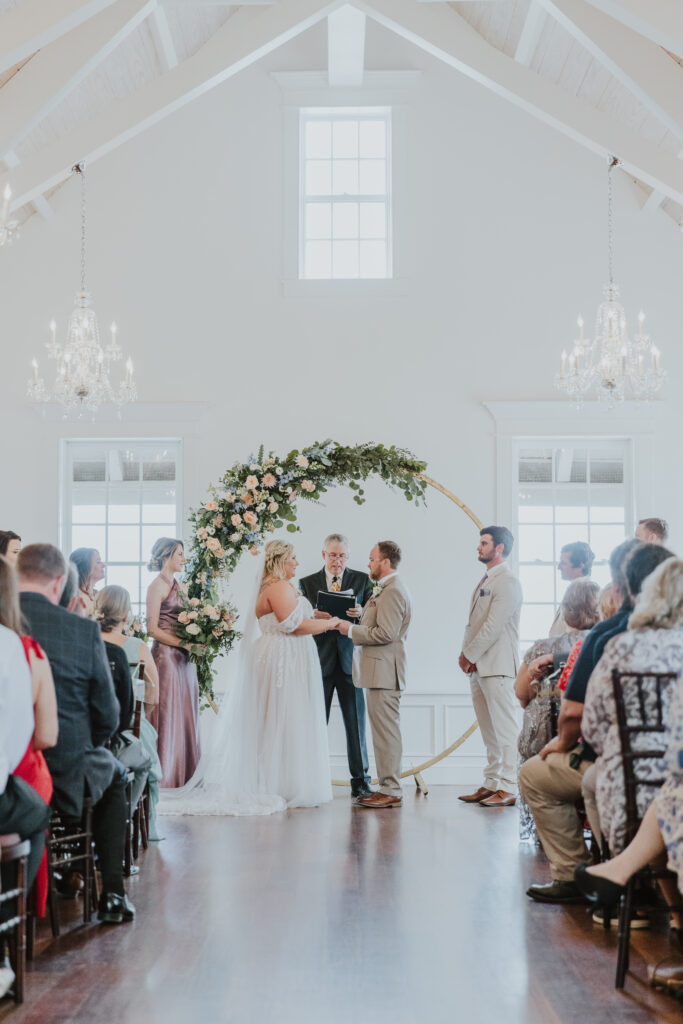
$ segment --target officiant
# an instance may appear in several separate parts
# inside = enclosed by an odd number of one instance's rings
[[[328,723],[333,696],[336,690],[345,728],[352,797],[370,793],[367,751],[365,737],[365,699],[363,690],[355,687],[352,680],[353,642],[335,630],[314,636],[322,669],[326,712]],[[349,546],[347,538],[340,534],[331,534],[325,539],[322,554],[324,564],[321,570],[299,580],[301,591],[314,608],[316,617],[328,617],[329,613],[318,609],[318,592],[354,594],[358,605],[364,605],[371,595],[371,584],[367,573],[347,568]],[[359,609],[354,615],[353,608],[348,615],[356,617],[360,614]]]

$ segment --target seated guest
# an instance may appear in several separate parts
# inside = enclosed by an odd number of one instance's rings
[[[68,611],[78,613],[79,595],[79,578],[78,571],[74,562],[68,560],[67,565],[67,573],[62,594],[59,601],[60,606],[64,608]]]
[[[32,635],[46,652],[54,676],[59,720],[59,738],[56,746],[45,755],[54,783],[53,805],[67,819],[76,822],[81,819],[85,794],[93,799],[93,833],[103,884],[98,916],[103,923],[118,923],[134,919],[135,910],[126,897],[123,882],[123,866],[127,810],[125,769],[104,745],[115,733],[119,723],[119,710],[105,649],[97,624],[58,607],[66,573],[66,562],[58,549],[48,544],[33,544],[22,549],[18,563],[21,609]]]
[[[49,811],[46,804],[32,787],[22,779],[12,774],[24,755],[34,730],[31,677],[22,644],[14,629],[0,624],[0,835],[18,834],[21,840],[29,840],[31,845],[27,868],[27,888],[31,887],[36,877],[44,849],[46,829],[49,823]],[[0,997],[5,995],[14,981],[14,974],[7,965],[0,968]],[[2,868],[2,888],[6,890],[15,884],[14,872],[17,865],[8,864]],[[9,906],[5,905],[4,915],[9,912]]]
[[[561,575],[562,580],[570,581],[586,577],[590,577],[593,563],[595,556],[588,544],[581,541],[567,543],[562,548],[557,568]],[[549,636],[561,635],[567,632],[566,623],[563,618],[561,602],[550,629]]]
[[[58,720],[54,685],[49,663],[40,646],[30,636],[21,636],[21,617],[16,572],[4,558],[0,557],[0,624],[14,631],[21,639],[31,675],[34,731],[22,759],[12,774],[28,783],[38,794],[46,804],[50,803],[53,790],[52,780],[42,750],[55,746],[58,735]],[[44,852],[36,880],[36,900],[38,916],[44,916],[47,901],[48,889],[47,859]]]
[[[521,767],[520,784],[523,795],[532,812],[536,829],[550,864],[552,883],[544,885],[531,885],[526,894],[539,902],[562,903],[582,902],[583,898],[573,880],[573,866],[579,862],[587,862],[590,858],[583,836],[583,825],[576,812],[575,804],[582,793],[582,777],[595,759],[595,754],[587,743],[579,743],[585,693],[591,673],[602,655],[606,643],[614,635],[625,632],[632,607],[632,599],[623,572],[625,558],[641,544],[638,540],[628,540],[618,546],[610,555],[610,572],[622,598],[620,610],[616,615],[595,625],[584,641],[562,702],[558,719],[558,735]],[[651,559],[641,563],[642,577],[632,583],[639,593],[643,580],[672,552],[650,545]],[[599,835],[599,822],[591,820],[594,834]]]
[[[614,908],[622,895],[624,886],[637,871],[649,865],[658,869],[665,864],[678,876],[678,892],[670,879],[658,879],[667,901],[672,908],[679,903],[683,889],[683,682],[680,677],[669,708],[670,738],[666,761],[666,778],[646,812],[636,835],[630,844],[614,858],[592,867],[581,864],[577,866],[574,877],[579,890],[590,900],[610,909]],[[678,947],[683,951],[683,916],[674,909],[672,913]]]
[[[668,524],[664,519],[653,517],[639,520],[638,525],[635,531],[635,537],[643,542],[663,545],[666,541],[668,537]]]
[[[16,563],[21,547],[21,537],[15,532],[9,530],[7,531],[0,531],[0,555],[6,558],[9,563],[16,567]]]
[[[600,589],[598,584],[588,579],[575,579],[568,588],[561,604],[562,619],[568,631],[564,634],[537,641],[525,654],[515,682],[515,693],[525,711],[518,743],[519,761],[520,765],[536,754],[552,738],[556,697],[549,693],[541,693],[540,689],[544,678],[552,671],[554,659],[566,660],[577,638],[582,640],[598,620],[598,598]],[[522,796],[519,802],[521,836],[527,837],[533,832],[533,820],[530,811]]]
[[[145,685],[145,703],[158,704],[158,677],[156,667],[148,647],[137,638],[125,636],[123,630],[130,612],[130,595],[124,587],[112,585],[103,588],[96,596],[96,613],[111,666],[115,666],[112,672],[116,691],[122,711],[117,741],[113,748],[116,755],[123,764],[135,771],[136,781],[132,791],[132,802],[135,807],[148,780],[150,785],[149,818],[149,837],[158,840],[156,825],[156,805],[158,801],[158,784],[161,777],[161,768],[157,751],[157,732],[145,717],[144,704],[140,722],[140,737],[134,737],[130,731],[134,708],[133,682],[130,666],[144,665]]]
[[[609,641],[602,657],[591,676],[587,689],[582,724],[582,735],[597,753],[595,785],[598,813],[602,831],[612,854],[620,852],[625,844],[626,818],[623,763],[612,681],[612,671],[680,673],[683,668],[683,561],[670,557],[645,579],[626,632]],[[662,777],[661,761],[644,758],[639,760],[638,775],[642,779]],[[648,558],[651,549],[649,545],[632,554],[625,567],[627,582],[639,573],[638,562]],[[637,786],[638,816],[643,817],[656,792],[653,787]],[[626,687],[627,719],[632,705],[635,716],[639,714],[638,697],[634,687]],[[642,736],[635,738],[636,747],[647,748]],[[646,703],[645,712],[654,710]],[[650,693],[648,699],[651,703],[655,697]]]
[[[79,548],[72,552],[68,559],[76,565],[79,578],[79,600],[75,610],[81,615],[88,618],[92,618],[94,614],[94,603],[95,599],[94,586],[104,578],[106,570],[105,564],[101,559],[97,549],[91,548]]]

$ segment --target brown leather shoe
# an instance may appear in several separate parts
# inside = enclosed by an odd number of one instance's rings
[[[467,803],[478,803],[488,798],[493,796],[495,792],[483,786],[474,793],[467,795],[462,795],[457,798],[460,800]]]
[[[379,792],[375,792],[368,795],[359,797],[357,801],[359,806],[372,809],[382,809],[392,807],[400,807],[402,804],[402,797],[393,796]]]
[[[516,801],[516,795],[502,790],[497,790],[491,797],[480,801],[480,806],[489,807],[500,807],[513,806]]]

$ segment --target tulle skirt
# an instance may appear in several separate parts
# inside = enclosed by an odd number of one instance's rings
[[[232,690],[227,694],[220,711],[210,752],[200,765],[197,775],[184,789],[162,793],[158,812],[166,814],[217,814],[236,815],[267,814],[293,807],[317,806],[332,799],[327,732],[322,679],[317,650],[311,637],[266,632],[254,644]]]

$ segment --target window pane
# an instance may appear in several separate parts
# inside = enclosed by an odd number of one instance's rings
[[[379,278],[386,277],[387,269],[387,264],[386,243],[382,241],[362,241],[360,244],[360,276],[364,278]]]
[[[142,523],[156,523],[171,524],[175,525],[176,521],[176,505],[164,503],[155,504],[145,503],[142,508]]]
[[[352,242],[342,241],[333,243],[333,278],[358,278],[358,243],[354,241]]]
[[[585,524],[588,519],[588,510],[585,503],[581,506],[577,506],[557,505],[555,510],[556,522],[561,523],[576,523]]]
[[[332,192],[336,195],[358,195],[358,164],[356,160],[342,161],[335,161],[333,163],[333,179]]]
[[[329,239],[331,236],[331,203],[306,203],[305,236],[309,239]]]
[[[104,460],[91,461],[81,460],[73,462],[72,475],[73,482],[92,482],[105,480],[105,464]]]
[[[623,506],[611,505],[597,506],[592,503],[590,513],[591,523],[624,523],[624,510]]]
[[[533,641],[547,636],[554,617],[553,604],[539,605],[524,604],[522,608],[520,620],[520,636]]]
[[[142,541],[141,553],[142,561],[145,566],[150,557],[153,545],[156,541],[162,537],[174,536],[177,532],[174,525],[172,530],[156,525],[143,525],[141,532],[141,543]]]
[[[520,525],[519,530],[519,562],[531,562],[535,561],[554,562],[553,541],[553,526],[540,526]]]
[[[382,194],[386,193],[386,162],[383,160],[360,160],[360,192],[365,195]]]
[[[343,121],[335,122],[333,126],[333,158],[355,158],[358,154],[358,121]]]
[[[130,593],[132,603],[136,603],[140,601],[139,587],[139,576],[140,570],[138,565],[134,566],[128,566],[114,565],[110,563],[107,568],[107,584],[122,586]]]
[[[590,478],[592,483],[623,483],[624,476],[623,471],[623,459],[621,455],[610,452],[606,452],[592,451],[590,461]]]
[[[558,557],[562,547],[570,543],[577,541],[588,542],[588,529],[587,524],[578,524],[562,525],[556,525],[556,549]]]
[[[598,559],[607,559],[613,549],[625,540],[625,531],[623,525],[618,524],[616,525],[591,525],[591,546]]]
[[[554,586],[556,570],[553,566],[538,566],[520,565],[519,576],[523,591],[524,600],[528,602],[545,601],[552,601],[554,597]]]
[[[306,164],[306,176],[305,178],[307,195],[328,195],[332,192],[331,181],[331,175],[332,165],[330,160],[309,160]]]
[[[140,562],[140,530],[139,525],[134,526],[110,526],[108,533],[109,544],[107,554],[107,562],[118,561]]]
[[[368,238],[383,239],[386,235],[386,203],[362,203],[360,206],[360,234],[361,238]]]
[[[386,157],[386,126],[384,121],[360,121],[360,156],[365,158],[380,157]]]
[[[97,549],[104,558],[105,554],[105,526],[73,525],[72,532],[72,550],[82,547],[89,547]]]
[[[555,480],[561,483],[585,483],[587,478],[587,454],[585,449],[576,449],[568,447],[556,450],[555,467]]]
[[[170,459],[164,455],[152,461],[146,461],[142,463],[142,477],[143,481],[174,481],[176,477],[174,460]]]
[[[309,158],[329,159],[331,155],[331,123],[328,121],[321,121],[313,120],[306,123],[305,136],[305,155]]]
[[[552,506],[530,505],[526,505],[522,504],[522,498],[520,495],[520,503],[518,511],[518,519],[520,523],[552,523]]]
[[[519,457],[518,478],[520,483],[529,483],[552,482],[552,468],[553,452],[549,449],[522,450]]]
[[[109,508],[109,519],[110,523],[135,523],[139,522],[140,508],[139,504],[131,504],[127,505],[121,504],[112,504]]]
[[[100,524],[105,522],[106,508],[104,504],[77,504],[72,507],[72,523],[96,523]]]
[[[333,206],[333,236],[335,239],[342,238],[349,239],[358,237],[358,203],[335,203]]]
[[[331,278],[331,242],[315,242],[307,242],[305,248],[305,276],[312,279],[319,278]]]

